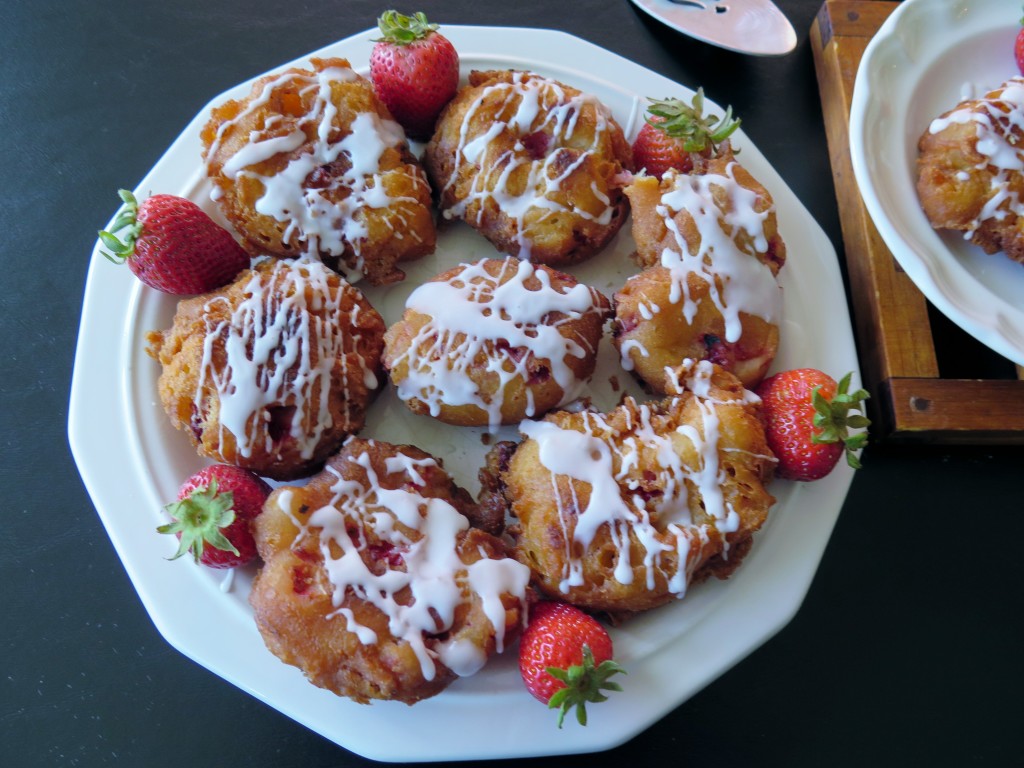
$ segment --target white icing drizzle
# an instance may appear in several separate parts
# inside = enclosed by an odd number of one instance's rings
[[[445,218],[464,218],[471,204],[479,204],[478,220],[484,215],[486,202],[491,202],[514,223],[520,259],[530,259],[531,237],[526,218],[529,211],[542,211],[541,219],[561,213],[570,213],[606,226],[611,221],[614,210],[607,195],[592,185],[592,191],[604,205],[598,214],[563,204],[556,199],[563,180],[592,155],[601,151],[604,134],[609,130],[610,118],[605,107],[587,94],[569,95],[557,81],[524,72],[512,72],[511,82],[499,82],[483,87],[480,94],[467,110],[460,126],[454,166],[444,190],[455,184],[464,163],[479,166],[472,187],[463,199],[441,212]],[[511,118],[490,122],[482,133],[473,131],[472,124],[485,101],[496,114],[511,111]],[[579,117],[586,107],[594,113],[594,133],[585,147],[580,145],[587,138],[576,130]],[[528,136],[545,133],[552,146],[539,153],[530,151]],[[521,193],[509,189],[509,178],[525,166],[527,179]],[[568,146],[581,153],[570,166],[559,171],[560,155],[569,151]],[[502,150],[494,139],[507,132],[517,139],[512,150]]]
[[[228,301],[223,295],[213,298],[204,307],[205,332],[203,354],[194,403],[197,412],[202,412],[205,388],[211,384],[219,397],[219,428],[234,435],[240,456],[251,456],[262,431],[264,452],[275,449],[268,430],[259,430],[260,423],[270,420],[269,406],[295,406],[289,432],[304,459],[311,458],[323,434],[333,426],[328,397],[336,385],[332,380],[332,371],[339,362],[346,367],[354,356],[359,362],[359,370],[342,369],[343,386],[356,376],[372,391],[378,383],[370,362],[353,353],[358,349],[359,337],[346,328],[344,319],[335,317],[342,311],[344,292],[355,290],[315,258],[304,258],[295,261],[275,260],[270,274],[254,270],[243,290],[243,299],[227,319],[217,320],[214,311],[217,305]],[[351,321],[358,319],[359,303],[353,302]]]
[[[470,526],[468,520],[445,500],[423,496],[418,491],[421,468],[438,466],[434,460],[417,460],[400,453],[387,460],[386,471],[405,473],[411,482],[395,489],[383,487],[366,452],[353,458],[365,471],[366,482],[346,479],[328,465],[336,479],[331,487],[331,502],[312,512],[292,546],[296,547],[314,527],[319,530],[319,545],[336,610],[329,618],[342,617],[364,645],[378,641],[375,631],[357,623],[351,610],[341,606],[349,595],[372,604],[387,617],[389,633],[415,650],[425,680],[435,678],[437,660],[461,677],[477,672],[486,661],[485,651],[469,642],[452,638],[435,641],[428,647],[428,639],[445,633],[453,626],[457,608],[476,594],[495,634],[496,650],[502,653],[506,626],[502,594],[514,595],[524,606],[530,569],[510,558],[483,558],[467,566],[457,552],[457,537]],[[371,529],[381,542],[399,552],[405,567],[392,567],[387,557],[377,558],[384,570],[377,576],[362,558],[368,546],[362,531]],[[296,522],[293,491],[284,489],[277,498],[280,509]],[[398,593],[407,590],[412,599],[399,602]],[[403,531],[403,526],[419,535],[412,536]]]
[[[782,292],[770,268],[757,257],[769,247],[764,228],[765,222],[774,207],[757,211],[758,194],[739,183],[735,177],[736,163],[728,163],[725,175],[667,173],[663,179],[671,186],[662,195],[656,209],[673,241],[661,254],[660,264],[669,270],[672,283],[669,298],[670,305],[679,305],[687,323],[692,323],[702,299],[691,296],[688,280],[694,274],[708,285],[707,299],[713,302],[725,321],[725,342],[736,342],[742,334],[741,312],[777,325],[782,313]],[[699,238],[698,243],[689,243],[673,218],[683,210],[692,218]],[[648,320],[664,308],[649,302],[640,306],[641,316]],[[623,367],[630,371],[634,365],[628,354],[630,347],[624,345],[620,351]],[[715,199],[713,189],[723,190],[730,203],[723,209]],[[736,240],[742,234],[749,238],[749,250],[744,250]]]
[[[684,379],[674,381],[694,394],[701,420],[701,429],[684,423],[668,434],[658,431],[651,418],[656,414],[650,404],[635,404],[639,422],[629,425],[628,435],[618,434],[602,413],[584,413],[584,431],[563,428],[550,421],[526,421],[519,427],[524,435],[538,443],[540,463],[549,471],[567,544],[564,570],[559,588],[565,593],[584,584],[583,558],[600,529],[607,529],[617,550],[613,576],[622,584],[631,584],[633,575],[629,549],[631,532],[643,547],[647,589],[654,589],[656,571],[665,575],[670,593],[683,598],[699,557],[691,556],[714,537],[722,539],[739,528],[741,518],[722,493],[726,477],[720,462],[721,442],[717,405],[752,402],[757,397],[746,391],[742,398],[714,399],[710,386],[713,364],[686,360]],[[568,499],[558,492],[558,475],[590,487],[589,502],[582,509],[571,482]],[[712,523],[696,524],[690,513],[688,480]],[[663,492],[648,499],[630,473],[640,469],[655,476],[651,485]],[[681,437],[691,444],[698,459],[694,467],[683,463],[678,443]],[[674,565],[664,559],[664,553],[674,551],[678,556]],[[701,545],[691,551],[691,543],[696,539]]]
[[[566,360],[585,357],[595,351],[581,346],[580,340],[561,335],[560,325],[601,310],[591,289],[582,284],[559,289],[552,285],[549,273],[529,262],[507,257],[495,276],[487,270],[487,259],[461,266],[460,271],[449,280],[424,282],[409,296],[405,307],[430,318],[411,341],[409,348],[392,363],[392,367],[405,360],[409,372],[396,389],[402,401],[417,399],[425,403],[436,418],[443,406],[475,405],[486,413],[492,433],[501,425],[506,386],[517,378],[529,380],[531,368],[542,360],[563,393],[559,406],[579,397],[586,382],[578,378]],[[498,376],[499,385],[493,394],[482,393],[470,373],[481,354],[486,355],[486,370]],[[538,288],[527,288],[526,283],[536,279],[540,284]],[[564,316],[556,320],[549,317],[555,312]]]
[[[269,81],[238,116],[221,124],[206,156],[214,159],[227,132],[269,101],[274,91],[295,84],[303,94],[315,94],[308,112],[289,120],[290,130],[282,134],[283,117],[268,119],[262,130],[250,131],[248,142],[224,163],[221,172],[229,179],[251,178],[260,182],[265,190],[254,206],[257,212],[287,224],[282,241],[302,244],[306,254],[342,257],[350,248],[356,262],[339,264],[338,269],[353,283],[362,277],[365,264],[361,252],[368,235],[364,213],[368,209],[388,208],[408,198],[391,198],[384,189],[384,175],[380,170],[381,157],[386,150],[403,146],[406,138],[399,124],[382,118],[374,111],[360,112],[352,119],[350,131],[339,139],[335,120],[338,111],[332,99],[332,84],[355,81],[360,77],[350,68],[335,66],[313,73],[287,72]],[[260,174],[254,167],[278,155],[296,153],[282,170],[270,175]],[[310,177],[318,168],[331,165],[331,172],[311,186]],[[426,179],[416,176],[417,183],[427,185]],[[393,215],[400,216],[400,209],[396,208]]]
[[[1024,153],[1019,143],[1020,132],[1024,130],[1024,77],[1013,77],[981,99],[971,101],[932,121],[928,129],[931,134],[939,133],[953,124],[973,124],[976,132],[976,151],[984,158],[975,168],[980,171],[989,170],[989,196],[977,217],[969,224],[964,236],[969,241],[983,223],[991,218],[999,222],[1009,215],[1024,216],[1024,202],[1010,187],[1011,174],[1024,173]],[[958,174],[959,181],[965,179]]]

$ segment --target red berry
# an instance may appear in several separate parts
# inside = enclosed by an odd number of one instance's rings
[[[829,474],[845,451],[849,465],[856,468],[861,465],[854,452],[867,444],[867,432],[849,435],[848,428],[866,428],[870,423],[860,410],[869,394],[864,390],[848,393],[851,374],[847,374],[839,384],[826,374],[810,367],[785,371],[763,380],[756,390],[762,401],[767,443],[778,459],[776,474],[781,478],[804,481],[817,480]],[[851,415],[851,409],[859,409]]]
[[[659,100],[650,99],[649,114],[633,145],[634,166],[638,168],[645,168],[648,175],[661,178],[666,171],[673,169],[688,174],[693,168],[693,153],[712,153],[717,150],[717,144],[725,140],[739,127],[740,121],[732,118],[731,107],[727,108],[725,115],[718,118],[704,115],[704,93],[700,88],[689,105],[675,98]]]
[[[370,75],[377,94],[395,118],[412,138],[423,139],[430,138],[439,114],[456,93],[459,80],[459,57],[451,42],[437,31],[437,25],[429,23],[422,12],[409,18],[392,10],[384,13],[378,22],[382,37],[377,40],[370,57]]]
[[[636,168],[645,170],[647,174],[660,179],[668,170],[673,169],[683,173],[691,173],[693,166],[692,156],[683,150],[681,142],[669,136],[657,126],[663,120],[660,118],[653,118],[642,126],[633,145],[633,155]]]
[[[1024,76],[1024,28],[1018,31],[1014,46],[1014,53],[1015,59],[1019,72]],[[1024,18],[1020,21],[1024,24]]]
[[[190,551],[196,561],[213,568],[231,568],[251,562],[256,558],[256,547],[251,528],[252,520],[260,514],[271,489],[263,479],[248,470],[228,465],[213,465],[205,468],[190,477],[180,488],[177,502],[167,505],[166,510],[174,520],[170,523],[159,527],[158,532],[176,534],[181,542],[173,560]]]
[[[578,723],[586,725],[586,702],[602,702],[608,698],[602,691],[621,691],[621,686],[607,678],[624,670],[613,659],[612,641],[603,626],[592,617],[572,605],[551,601],[537,603],[531,610],[530,622],[520,641],[519,667],[526,687],[535,698],[559,711],[558,723],[561,728],[566,713],[575,706]]]
[[[229,232],[214,222],[198,205],[184,198],[163,194],[153,195],[140,204],[129,190],[119,190],[120,195],[125,204],[109,231],[99,231],[100,242],[109,250],[101,252],[114,263],[127,263],[132,272],[145,284],[160,291],[176,295],[191,295],[208,292],[228,283],[250,264],[249,256]],[[123,243],[114,233],[123,230]]]

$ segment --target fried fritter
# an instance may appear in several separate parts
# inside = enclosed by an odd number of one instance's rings
[[[348,435],[362,428],[366,411],[377,389],[384,330],[383,320],[359,291],[317,260],[265,260],[240,275],[235,282],[218,291],[180,301],[171,329],[148,334],[149,353],[163,365],[158,383],[160,399],[174,426],[187,434],[201,455],[279,480],[294,479],[316,471]]]
[[[439,118],[434,136],[426,147],[425,165],[438,192],[444,217],[463,219],[487,237],[500,251],[523,259],[557,267],[578,263],[600,251],[624,223],[628,205],[620,188],[620,173],[631,168],[631,149],[621,129],[605,106],[574,88],[536,74],[516,71],[471,72],[468,86],[461,89]]]
[[[510,509],[519,522],[510,528],[515,540],[514,556],[532,569],[536,586],[544,593],[588,609],[616,614],[643,611],[685,596],[688,586],[713,574],[723,579],[733,572],[751,545],[753,533],[761,527],[774,500],[765,487],[772,476],[775,460],[766,442],[757,402],[735,377],[710,363],[689,361],[675,371],[670,389],[672,396],[660,402],[641,404],[630,398],[610,413],[556,412],[537,422],[526,422],[520,427],[526,438],[515,451],[501,477]]]
[[[625,189],[631,203],[638,262],[647,269],[628,280],[623,290],[614,297],[616,316],[612,334],[625,366],[651,390],[662,395],[667,391],[666,372],[686,359],[707,359],[736,374],[745,386],[752,387],[765,375],[777,351],[783,296],[775,277],[785,261],[786,246],[779,234],[774,205],[770,194],[738,163],[726,141],[714,157],[696,156],[693,174],[666,173],[661,181],[653,177],[639,176]]]
[[[1011,259],[1024,263],[1024,77],[1014,77],[981,98],[964,101],[932,122],[919,140],[917,191],[924,211],[934,229],[964,232],[965,237],[988,253],[1004,252]]]
[[[727,341],[726,320],[715,301],[715,286],[710,280],[691,272],[686,276],[685,288],[669,268],[655,265],[629,278],[622,290],[615,295],[615,321],[613,327],[613,340],[620,353],[623,365],[634,373],[649,390],[658,394],[665,394],[669,385],[669,372],[684,359],[709,360],[732,372],[747,388],[753,388],[766,374],[777,352],[779,341],[778,324],[741,310],[737,314],[739,332],[735,341]],[[696,309],[687,317],[688,303]],[[680,300],[683,293],[689,298]]]
[[[256,621],[268,648],[283,661],[299,668],[313,684],[364,704],[375,699],[396,700],[411,704],[439,693],[458,676],[473,674],[516,639],[524,619],[529,570],[507,556],[502,541],[468,524],[473,505],[468,493],[455,485],[437,460],[417,448],[351,438],[318,476],[302,487],[280,487],[270,497],[254,525],[258,551],[264,563],[254,581],[250,597]]]
[[[354,282],[363,277],[375,286],[403,279],[404,273],[395,265],[433,252],[436,240],[430,187],[422,169],[410,151],[404,133],[376,95],[370,82],[355,73],[344,59],[311,59],[312,70],[295,68],[257,80],[249,97],[217,106],[201,134],[207,173],[214,183],[218,203],[254,255],[297,256],[303,254],[316,255]]]
[[[419,286],[409,297],[403,317],[385,333],[384,363],[401,398],[411,410],[456,425],[487,426],[493,433],[501,424],[517,424],[525,417],[535,417],[577,398],[594,369],[604,321],[610,316],[610,303],[602,294],[553,269],[510,257],[460,265]]]

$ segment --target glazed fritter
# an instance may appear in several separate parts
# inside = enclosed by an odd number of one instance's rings
[[[919,140],[917,191],[924,211],[933,229],[963,232],[964,237],[990,254],[1002,251],[1011,259],[1024,263],[1024,77],[1014,77],[981,98],[966,100],[933,121]]]
[[[737,314],[739,332],[734,341],[727,341],[726,321],[716,302],[716,287],[711,280],[692,272],[686,275],[684,287],[670,268],[655,266],[629,278],[622,290],[615,295],[615,317],[613,337],[624,367],[632,371],[648,390],[658,394],[666,394],[671,369],[686,359],[708,360],[735,374],[746,387],[753,388],[766,374],[777,352],[779,341],[778,324],[741,310]],[[689,305],[695,309],[689,316],[686,311]]]
[[[221,290],[180,301],[171,329],[149,334],[149,353],[163,365],[158,383],[160,399],[174,426],[187,434],[202,456],[243,467],[276,480],[294,479],[317,471],[348,435],[362,429],[366,411],[377,389],[384,330],[383,320],[360,292],[318,261],[266,259]]]
[[[777,352],[783,295],[775,278],[785,261],[786,248],[779,232],[772,196],[736,160],[727,141],[714,156],[695,156],[694,169],[690,174],[667,172],[661,181],[653,177],[639,176],[625,189],[631,203],[638,262],[647,269],[630,279],[615,297],[616,318],[612,333],[624,364],[653,392],[663,394],[667,391],[666,370],[676,367],[685,359],[711,360],[737,375],[745,386],[752,387],[764,376]]]
[[[621,129],[605,106],[574,88],[536,74],[516,71],[471,72],[468,86],[461,89],[439,118],[434,136],[426,147],[425,164],[439,195],[443,216],[467,221],[505,254],[556,267],[578,263],[600,251],[621,227],[627,214],[627,203],[620,188],[622,172],[631,168],[631,149]]]
[[[765,487],[772,475],[775,459],[767,445],[755,398],[730,374],[708,362],[690,362],[674,371],[670,397],[660,402],[638,403],[630,398],[610,413],[556,412],[537,422],[526,422],[520,427],[526,439],[515,450],[501,475],[505,496],[518,523],[510,528],[515,540],[514,556],[532,569],[536,586],[547,595],[593,610],[618,614],[643,611],[683,597],[690,585],[713,574],[723,579],[732,573],[749,549],[753,533],[761,527],[774,500]]]
[[[517,424],[525,417],[536,417],[579,396],[595,367],[597,350],[605,320],[610,316],[610,302],[599,292],[577,282],[571,275],[509,257],[460,265],[419,286],[409,297],[403,318],[386,331],[383,361],[401,398],[415,413],[428,414],[452,425],[485,426],[493,432],[502,424]]]
[[[361,703],[382,699],[414,703],[444,690],[457,677],[476,673],[491,655],[504,650],[516,639],[524,619],[529,570],[506,556],[502,540],[469,525],[474,506],[468,494],[453,483],[438,461],[417,448],[352,438],[306,486],[275,489],[255,523],[256,544],[263,563],[249,595],[256,621],[268,648],[283,661],[299,668],[313,684]]]
[[[404,133],[375,94],[371,83],[354,72],[345,59],[311,59],[312,70],[295,68],[257,80],[249,97],[217,106],[201,134],[207,173],[215,185],[215,199],[254,255],[293,257],[303,254],[316,255],[353,282],[363,277],[376,286],[403,279],[404,273],[395,265],[433,252],[436,240],[430,187],[423,171],[409,149]]]

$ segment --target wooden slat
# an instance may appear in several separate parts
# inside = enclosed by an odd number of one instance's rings
[[[885,0],[826,0],[813,24],[810,38],[815,61],[839,211],[865,385],[872,394],[873,438],[946,442],[1024,442],[1024,369],[1016,367],[1016,379],[941,379],[939,357],[934,340],[928,302],[900,267],[878,234],[862,202],[853,173],[849,149],[849,119],[856,73],[867,44],[898,3]]]
[[[901,437],[949,443],[1020,442],[1021,430],[1024,426],[1024,391],[1020,380],[975,380],[897,379],[887,381],[890,402],[896,419],[904,433]]]

